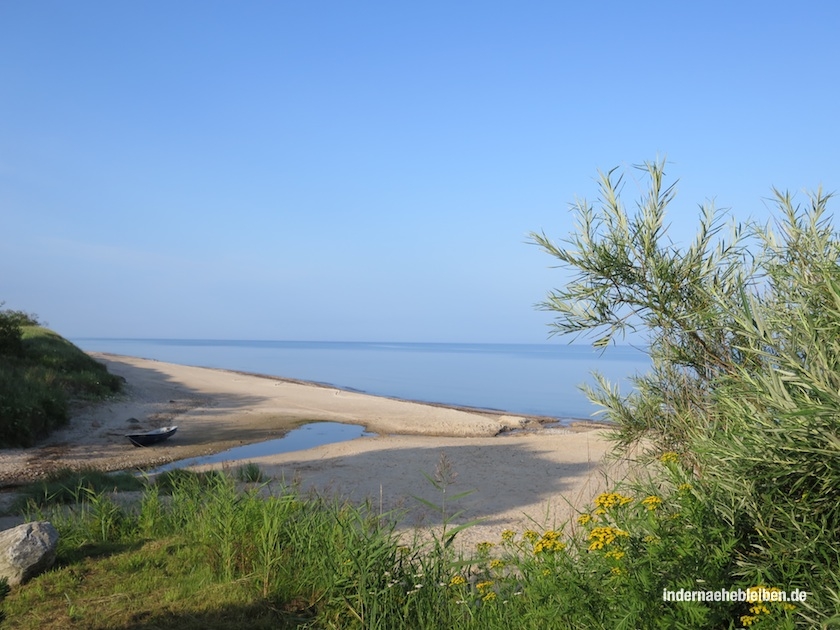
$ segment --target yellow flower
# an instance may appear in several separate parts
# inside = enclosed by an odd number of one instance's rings
[[[589,548],[591,550],[603,548],[604,545],[608,545],[615,541],[617,537],[625,537],[630,536],[628,532],[609,526],[604,527],[596,527],[590,532],[588,538],[592,543]]]
[[[453,575],[450,581],[450,586],[455,586],[462,585],[466,583],[466,579],[461,575],[459,574],[455,574],[457,575]]]
[[[502,568],[505,566],[505,562],[503,560],[497,559],[493,559],[490,563],[490,567],[491,569]]]
[[[488,553],[491,548],[495,546],[495,543],[484,541],[486,542],[481,542],[476,545],[476,548],[479,553]]]
[[[621,568],[617,567],[612,567],[611,570],[611,574],[614,575],[621,575],[623,571],[622,570]]]
[[[578,517],[577,522],[581,525],[585,525],[589,522],[590,522],[592,518],[591,514],[585,513],[586,514],[582,514]]]
[[[625,555],[624,551],[614,549],[609,551],[604,554],[608,558],[612,558],[616,560],[620,560]]]
[[[663,464],[674,463],[679,463],[679,455],[674,452],[665,452],[660,456],[660,460]]]
[[[493,586],[493,582],[488,580],[489,581],[484,581],[476,583],[476,589],[482,592],[488,589]]]
[[[652,511],[658,508],[662,504],[662,499],[656,496],[651,495],[642,500],[642,504],[645,505],[648,511]]]
[[[758,616],[744,615],[740,617],[740,620],[743,626],[747,627],[751,625],[754,621],[758,619]]]
[[[506,542],[512,542],[516,535],[516,532],[508,529],[509,530],[504,530],[501,535],[503,541]]]
[[[595,510],[594,514],[600,516],[606,514],[606,510],[602,508],[600,508]]]
[[[544,577],[548,577],[550,574],[551,576],[551,571],[547,568],[542,570],[542,576]]]
[[[528,530],[523,533],[523,537],[527,540],[532,543],[538,539],[539,535],[536,531],[532,530]]]
[[[560,540],[562,533],[556,530],[547,530],[534,544],[534,553],[537,554],[544,552],[550,552],[561,551],[566,548],[566,544]]]
[[[494,591],[490,591],[483,596],[482,599],[485,602],[489,602],[495,599],[497,595]]]
[[[632,501],[632,497],[627,497],[617,493],[601,493],[594,501],[597,506],[603,509],[607,509],[619,506],[623,506]]]
[[[566,548],[566,544],[560,541],[554,540],[548,540],[542,539],[536,543],[534,547],[534,553],[537,554],[544,552],[552,552],[561,551]]]
[[[692,488],[691,484],[687,483],[683,483],[678,487],[678,491],[683,492],[687,492],[691,490]]]

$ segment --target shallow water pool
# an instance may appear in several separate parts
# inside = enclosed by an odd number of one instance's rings
[[[367,431],[360,425],[331,422],[313,422],[294,429],[281,438],[236,447],[211,455],[184,459],[175,461],[150,471],[150,475],[181,468],[234,461],[246,460],[264,456],[304,450],[318,446],[356,439],[376,435]]]

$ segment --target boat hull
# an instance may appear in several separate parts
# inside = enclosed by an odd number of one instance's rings
[[[160,443],[170,438],[177,430],[177,426],[171,426],[144,433],[132,434],[125,435],[135,447],[145,447]]]

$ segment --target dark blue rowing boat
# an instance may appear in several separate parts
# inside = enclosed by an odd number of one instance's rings
[[[143,447],[148,446],[165,441],[173,435],[177,430],[178,426],[172,426],[170,427],[164,427],[146,433],[128,434],[126,436],[132,443],[135,447]]]

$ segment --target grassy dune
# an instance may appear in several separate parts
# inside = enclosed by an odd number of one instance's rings
[[[70,405],[75,402],[99,400],[121,390],[122,379],[109,373],[106,368],[61,336],[42,326],[20,326],[20,343],[4,352],[0,352],[0,447],[29,447],[51,431],[67,422]]]

